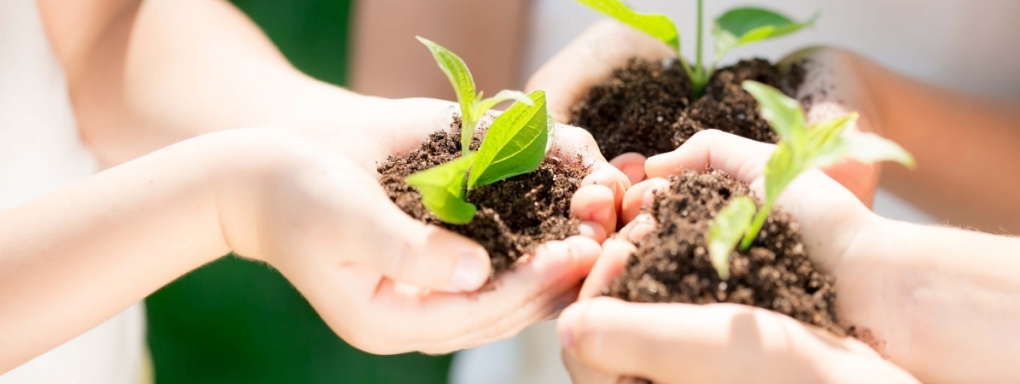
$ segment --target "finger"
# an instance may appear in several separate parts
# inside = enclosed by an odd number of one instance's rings
[[[645,213],[638,216],[619,231],[617,235],[618,238],[634,243],[640,242],[642,240],[651,233],[655,231],[657,224],[656,220],[649,214]]]
[[[512,270],[502,273],[485,288],[473,293],[419,292],[400,291],[390,279],[369,282],[363,277],[366,271],[355,266],[332,271],[315,269],[307,272],[315,276],[301,280],[320,283],[317,289],[301,289],[310,292],[309,299],[327,322],[350,343],[361,349],[379,354],[389,354],[416,351],[443,353],[476,346],[512,336],[524,328],[551,316],[575,300],[580,282],[589,272],[602,249],[594,240],[575,235],[563,241],[549,242],[538,248],[528,262],[519,264]],[[346,284],[351,281],[357,282],[356,287]]]
[[[589,88],[608,77],[614,68],[621,67],[631,58],[637,57],[655,60],[676,56],[667,46],[655,39],[615,21],[605,20],[594,24],[546,63],[529,79],[526,89],[530,91],[541,89],[547,91],[547,101],[550,112],[557,122],[565,123],[569,121],[571,107],[584,97]]]
[[[599,298],[579,302],[567,308],[560,317],[558,328],[563,348],[582,363],[610,373],[643,377],[659,382],[746,382],[753,373],[756,382],[824,382],[822,373],[813,369],[814,361],[845,361],[852,358],[882,360],[874,353],[852,338],[837,338],[828,333],[807,327],[791,318],[759,308],[728,304],[705,305],[671,304],[636,304],[608,298]]]
[[[645,164],[646,175],[650,178],[662,178],[672,175],[676,175],[685,170],[704,171],[710,167],[727,173],[741,181],[750,182],[761,175],[765,165],[776,146],[758,142],[731,134],[716,130],[706,130],[697,133],[676,150],[649,158]]]
[[[492,291],[483,291],[476,297],[466,297],[462,295],[441,294],[431,297],[421,305],[428,307],[442,319],[432,324],[438,331],[432,331],[433,341],[426,341],[427,346],[418,349],[428,353],[444,353],[485,344],[511,337],[526,327],[556,315],[571,303],[576,302],[581,281],[590,271],[602,248],[591,239],[575,236],[565,240],[546,243],[537,250],[532,261],[500,276],[494,284]],[[460,324],[452,323],[449,319],[458,315],[472,317],[472,322]]]
[[[668,180],[660,178],[653,178],[637,184],[628,190],[625,195],[621,210],[623,223],[629,223],[636,217],[642,213],[643,209],[651,206],[649,198],[653,198],[656,191],[667,189],[670,184]]]
[[[571,200],[571,204],[570,208],[572,215],[583,221],[598,224],[603,230],[603,234],[615,232],[617,222],[617,218],[614,191],[605,186],[596,184],[581,187],[575,193]]]
[[[601,224],[594,222],[586,221],[579,224],[579,235],[585,237],[589,238],[595,241],[600,244],[606,240],[608,236],[604,228]]]
[[[571,378],[571,382],[575,384],[619,384],[620,379],[617,375],[606,373],[580,363],[574,356],[565,351],[561,351],[561,358]]]
[[[847,159],[831,166],[823,169],[824,173],[841,184],[849,190],[863,203],[870,208],[873,202],[874,194],[877,189],[880,180],[881,168],[881,163],[864,164],[851,159]]]
[[[436,226],[425,224],[408,216],[387,200],[385,205],[379,204],[369,212],[373,212],[374,236],[365,238],[376,244],[376,251],[360,254],[358,261],[374,267],[385,276],[395,281],[425,288],[451,292],[470,292],[479,289],[488,279],[491,273],[491,261],[485,249],[475,241]]]
[[[644,156],[638,153],[626,153],[619,156],[610,161],[610,164],[625,174],[628,178],[632,185],[636,184],[646,179],[644,164],[646,160]]]
[[[626,266],[626,262],[636,249],[631,242],[620,239],[611,239],[603,243],[602,253],[586,279],[582,287],[579,295],[579,299],[586,299],[601,296],[604,289],[610,286],[614,280],[624,272]]]
[[[588,131],[580,128],[558,124],[553,134],[553,145],[549,155],[565,163],[588,170],[588,174],[582,179],[581,186],[596,184],[605,186],[611,189],[614,195],[615,208],[619,209],[625,191],[632,186],[627,176],[607,162],[599,151],[597,143]]]

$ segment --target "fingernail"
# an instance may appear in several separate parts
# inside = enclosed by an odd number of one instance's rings
[[[488,280],[489,274],[488,267],[481,261],[477,252],[467,252],[461,256],[454,273],[452,283],[455,288],[462,291],[473,291],[478,289]]]

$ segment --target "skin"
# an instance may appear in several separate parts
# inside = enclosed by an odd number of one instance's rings
[[[838,339],[779,314],[736,305],[637,304],[606,298],[583,300],[565,310],[558,323],[565,361],[576,382],[602,382],[622,376],[646,377],[662,383],[704,382],[791,382],[1013,382],[1020,371],[1009,359],[1020,351],[1016,343],[1003,342],[1020,336],[1020,308],[1015,297],[1020,288],[1020,261],[1011,254],[1020,244],[1019,239],[951,228],[924,226],[890,220],[873,214],[846,189],[816,169],[803,174],[781,196],[778,204],[797,218],[812,262],[839,281],[838,310],[847,322],[870,331],[880,341],[876,346],[885,359],[853,338]],[[716,131],[704,131],[676,151],[650,158],[646,164],[650,184],[685,169],[717,168],[749,184],[757,194],[764,193],[762,171],[774,147]],[[649,217],[639,217],[615,239],[608,240],[581,293],[582,299],[595,296],[625,269],[627,257],[635,250],[633,243],[655,226]],[[644,193],[645,197],[627,200],[648,206],[654,189],[637,186],[627,193]]]
[[[455,109],[452,102],[429,99],[388,99],[365,96],[313,80],[292,68],[250,21],[226,2],[199,0],[162,1],[94,0],[71,3],[42,0],[38,1],[52,45],[66,72],[82,138],[109,169],[62,191],[0,214],[0,292],[0,313],[13,314],[0,319],[0,345],[18,348],[0,348],[0,374],[96,325],[178,277],[231,251],[276,267],[304,294],[335,332],[356,347],[379,354],[414,351],[444,353],[508,337],[529,325],[547,318],[575,299],[580,284],[599,252],[599,242],[615,228],[615,213],[630,182],[604,161],[587,132],[565,126],[555,130],[551,154],[591,170],[571,212],[583,221],[582,235],[542,245],[527,263],[486,283],[490,268],[487,255],[477,244],[455,234],[412,220],[390,202],[376,181],[375,164],[417,146],[429,133],[450,127]]]
[[[884,343],[880,346],[888,362],[852,340],[838,340],[770,312],[725,305],[706,306],[629,304],[606,298],[584,301],[567,309],[559,322],[564,359],[576,382],[616,382],[627,376],[650,377],[657,382],[754,381],[797,382],[915,382],[903,370],[925,382],[1009,382],[1020,375],[1005,356],[1016,356],[1015,346],[998,340],[1011,340],[1018,330],[1016,259],[1009,256],[1018,240],[956,229],[919,226],[886,220],[866,212],[879,182],[880,167],[848,162],[804,175],[788,189],[778,203],[801,221],[811,256],[840,282],[839,309],[851,323],[868,328]],[[881,185],[911,200],[942,220],[988,231],[1014,233],[1020,229],[1020,211],[1014,198],[1000,191],[1014,190],[1018,179],[979,171],[985,169],[1013,169],[1020,166],[1020,156],[1012,149],[1019,141],[1020,111],[1016,101],[985,100],[948,91],[900,76],[850,52],[831,48],[810,48],[790,55],[778,64],[783,73],[792,63],[807,59],[814,63],[796,97],[813,102],[808,120],[819,121],[854,110],[862,114],[856,129],[877,132],[900,144],[915,155],[921,167],[915,172],[893,166],[881,176]],[[626,193],[619,217],[626,225],[615,240],[609,239],[582,292],[582,297],[594,297],[622,271],[633,242],[654,228],[654,222],[640,211],[652,202],[654,190],[668,183],[661,178],[686,169],[703,170],[707,165],[727,171],[761,190],[760,171],[771,148],[706,130],[674,152],[647,159],[631,153],[610,161],[636,184]],[[632,56],[656,60],[671,55],[667,47],[640,33],[609,20],[593,25],[534,75],[528,87],[547,89],[551,107],[559,121],[568,121],[570,109],[587,91]]]
[[[582,100],[591,87],[605,80],[615,68],[623,66],[631,57],[655,61],[674,56],[673,51],[663,43],[643,33],[611,20],[596,22],[539,69],[528,82],[527,89],[546,89],[551,111],[558,122],[568,122],[570,118],[570,108]],[[861,109],[853,100],[837,99],[830,95],[846,93],[842,89],[851,87],[852,83],[834,83],[831,72],[820,66],[812,75],[824,77],[823,82],[836,90],[803,86],[798,97],[814,101],[816,106],[808,115],[808,122],[812,124]],[[824,171],[852,190],[864,204],[870,205],[878,184],[879,167],[849,161],[828,168]],[[643,172],[644,156],[636,153],[627,153],[610,160],[611,164],[625,173],[634,185],[647,178]],[[874,131],[874,121],[866,114],[854,128],[864,131]],[[625,220],[633,218],[638,212],[622,211],[619,216]],[[792,56],[783,61],[790,64],[797,56]],[[783,65],[780,70],[785,73],[788,65]]]

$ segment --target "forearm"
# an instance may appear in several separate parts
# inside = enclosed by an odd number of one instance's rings
[[[108,14],[96,41],[70,39],[90,25],[77,25],[75,19],[59,19],[69,11],[62,2],[43,1],[48,30],[69,77],[72,99],[83,136],[105,165],[114,165],[184,139],[218,130],[255,126],[295,128],[335,127],[343,123],[355,94],[307,77],[292,67],[267,38],[245,15],[224,0],[149,0]],[[73,53],[83,50],[79,45],[86,45],[94,54],[78,55]],[[82,12],[99,12],[93,8]]]
[[[226,166],[224,146],[205,137],[169,147],[87,179],[71,187],[20,207],[0,213],[0,374],[35,356],[91,328],[187,272],[229,252],[218,216],[216,186],[228,177],[237,177],[239,170]]]
[[[1020,180],[1007,170],[1020,169],[1020,153],[1015,149],[1020,143],[1020,102],[994,101],[972,97],[918,82],[891,72],[863,59],[856,59],[856,65],[862,74],[869,98],[873,99],[883,135],[900,144],[913,153],[917,160],[918,168],[912,171],[898,167],[885,167],[882,184],[929,212],[955,225],[966,226],[993,233],[1020,233],[1020,202],[1008,192],[1020,188]]]
[[[1020,336],[1020,260],[1015,252],[1020,246],[1020,239],[949,228],[924,226],[882,219],[882,223],[871,229],[870,251],[878,262],[873,264],[873,281],[881,281],[884,292],[874,292],[872,297],[883,297],[885,305],[881,310],[894,331],[887,333],[888,352],[893,361],[909,370],[924,382],[1010,382],[1020,375],[1020,368],[1012,360],[1020,354],[1020,344],[1015,342]]]
[[[356,2],[353,24],[350,85],[354,90],[367,94],[388,97],[432,97],[450,100],[455,98],[448,80],[436,67],[428,52],[413,36],[418,35],[435,41],[459,54],[471,68],[473,77],[479,89],[492,96],[500,90],[521,88],[522,82],[520,70],[530,0],[479,1],[475,0],[433,0],[429,1],[373,0]]]

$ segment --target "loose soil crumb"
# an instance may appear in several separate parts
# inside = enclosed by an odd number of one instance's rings
[[[737,303],[769,309],[830,331],[839,336],[845,336],[854,331],[840,324],[835,304],[836,294],[834,278],[816,269],[807,256],[799,231],[799,224],[781,209],[774,209],[750,250],[734,254],[730,267],[731,275],[728,281],[721,280],[712,265],[706,247],[706,234],[715,214],[724,207],[731,197],[750,194],[748,186],[731,178],[724,173],[712,170],[702,174],[690,171],[672,178],[670,189],[658,193],[650,212],[658,223],[658,229],[638,244],[638,250],[628,261],[626,271],[606,289],[606,294],[632,302],[674,302],[700,304],[719,303]]]
[[[779,87],[781,77],[777,69],[765,60],[755,59],[742,61],[716,71],[706,87],[704,96],[695,100],[691,83],[680,65],[665,66],[662,62],[631,60],[626,67],[615,69],[608,80],[592,88],[583,100],[573,108],[571,124],[588,129],[592,134],[606,158],[611,159],[626,152],[636,152],[649,156],[674,150],[697,132],[706,129],[718,129],[763,142],[775,143],[778,139],[759,114],[757,102],[739,85],[746,80],[753,80]]]
[[[478,208],[474,221],[466,225],[454,225],[443,223],[423,206],[419,191],[405,183],[405,178],[411,174],[458,158],[461,154],[460,135],[460,120],[454,122],[452,132],[435,132],[420,146],[404,156],[388,158],[386,162],[378,166],[380,182],[393,202],[409,215],[426,223],[440,226],[479,242],[488,252],[492,260],[493,274],[512,268],[516,261],[531,252],[543,242],[562,239],[578,233],[579,221],[571,218],[569,212],[570,200],[585,174],[583,169],[572,167],[563,162],[554,163],[547,160],[537,171],[471,190],[466,199]],[[471,147],[476,150],[481,142],[477,134]]]

